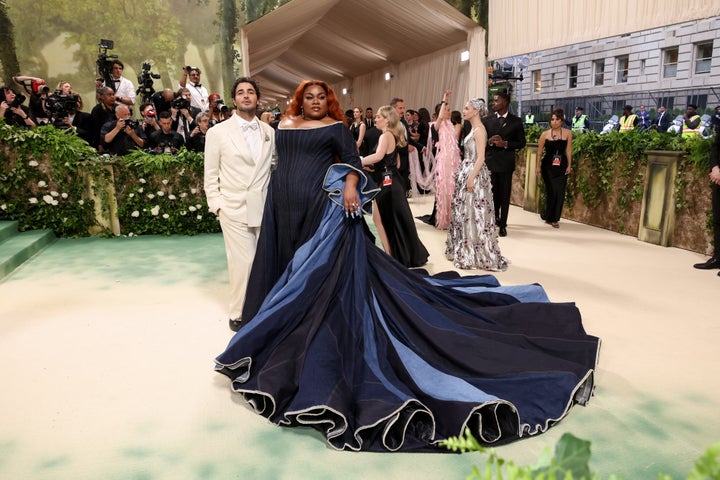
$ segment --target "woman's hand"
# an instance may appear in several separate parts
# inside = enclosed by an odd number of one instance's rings
[[[361,215],[360,207],[361,207],[357,190],[357,185],[359,178],[357,174],[351,174],[353,173],[347,175],[343,194],[344,208],[346,217],[351,216],[356,217]]]
[[[468,192],[472,192],[474,190],[474,186],[476,177],[476,175],[472,174],[470,174],[469,178],[468,176],[467,184],[466,188]]]
[[[568,165],[568,167],[566,169],[565,174],[568,175],[571,173],[571,169],[572,170],[570,165]]]

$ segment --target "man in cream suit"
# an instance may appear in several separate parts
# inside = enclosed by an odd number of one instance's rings
[[[204,173],[204,187],[210,211],[219,217],[225,243],[231,293],[229,315],[230,328],[236,332],[241,326],[241,316],[248,279],[256,248],[269,181],[271,166],[276,156],[275,145],[275,132],[269,125],[256,119],[256,110],[260,91],[254,80],[243,77],[237,79],[233,86],[233,102],[236,108],[235,114],[229,119],[210,128],[206,133]]]

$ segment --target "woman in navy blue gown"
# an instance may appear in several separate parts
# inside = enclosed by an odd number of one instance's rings
[[[493,276],[428,275],[424,272],[405,268],[374,245],[366,234],[361,212],[367,209],[377,188],[365,178],[353,140],[333,91],[322,81],[305,81],[298,88],[277,133],[278,164],[270,183],[259,242],[242,317],[246,322],[215,361],[217,370],[232,379],[232,389],[242,395],[254,410],[276,424],[286,426],[310,426],[322,432],[330,446],[337,449],[380,451],[438,451],[437,441],[463,434],[465,427],[483,444],[500,444],[542,432],[565,416],[574,403],[585,404],[592,394],[599,339],[585,334],[578,309],[571,303],[551,304],[539,285],[502,287]]]

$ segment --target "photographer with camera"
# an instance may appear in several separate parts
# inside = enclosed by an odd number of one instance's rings
[[[80,100],[79,95],[73,92],[71,83],[67,81],[60,81],[54,93],[48,96],[45,102],[46,111],[53,126],[63,129],[72,129],[77,132],[79,126],[84,139],[90,139],[89,127],[90,115],[84,112],[78,115]]]
[[[105,86],[111,87],[115,92],[116,102],[127,105],[130,109],[135,103],[136,96],[134,86],[130,80],[122,76],[124,69],[124,64],[118,59],[112,60],[112,67],[110,73],[110,84],[105,83]]]
[[[209,125],[213,126],[223,121],[228,118],[227,113],[227,106],[225,106],[223,101],[219,94],[215,93],[211,93],[208,98],[210,107],[207,113],[209,114]]]
[[[18,94],[10,87],[2,86],[0,89],[0,100],[3,100],[0,104],[0,117],[4,118],[6,124],[18,127],[30,128],[36,126],[35,122],[31,117],[30,109],[22,104],[26,97]]]
[[[142,127],[145,137],[149,139],[153,132],[160,130],[160,126],[157,120],[158,116],[158,113],[154,106],[152,102],[146,102],[140,105],[140,110],[142,117]]]
[[[153,132],[149,138],[148,147],[153,153],[166,153],[175,154],[185,143],[183,137],[178,133],[172,129],[172,120],[170,112],[162,112],[159,116],[160,130]]]
[[[175,98],[175,92],[169,88],[164,88],[161,92],[157,92],[152,96],[152,102],[154,105],[156,113],[158,114],[164,111],[170,111],[171,109],[172,103]]]
[[[209,114],[205,112],[201,112],[196,116],[195,123],[195,128],[191,131],[190,137],[186,143],[186,148],[190,151],[202,153],[205,148],[205,140],[207,132],[210,127],[210,118]]]
[[[177,96],[171,105],[171,117],[173,121],[173,130],[177,131],[182,136],[184,140],[188,139],[193,127],[192,125],[194,118],[201,111],[191,105],[191,92],[186,88],[181,88],[178,92]]]
[[[114,90],[110,87],[103,86],[98,89],[97,94],[99,101],[91,111],[91,119],[90,123],[91,127],[91,146],[97,149],[100,153],[104,153],[104,148],[101,133],[103,126],[107,123],[115,120],[115,109],[116,103]]]
[[[139,121],[130,118],[130,111],[128,105],[120,104],[115,107],[115,112],[116,120],[108,122],[102,127],[101,136],[105,151],[121,156],[126,154],[135,148],[143,148],[145,144],[145,138]]]
[[[45,102],[49,94],[50,90],[44,79],[38,77],[26,76],[14,76],[13,81],[18,88],[22,89],[29,98],[28,105],[30,109],[31,116],[35,121],[37,125],[49,124],[50,120],[45,108]]]
[[[188,88],[191,95],[190,101],[192,106],[198,109],[198,113],[201,111],[205,112],[209,110],[208,92],[206,88],[200,84],[200,78],[201,72],[198,67],[186,66],[183,69],[183,74],[179,82],[179,88]]]

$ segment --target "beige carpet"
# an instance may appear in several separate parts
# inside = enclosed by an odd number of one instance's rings
[[[156,237],[61,240],[0,283],[0,479],[463,479],[484,457],[477,455],[339,453],[326,447],[319,434],[311,430],[278,428],[254,414],[229,389],[226,377],[212,373],[213,357],[224,349],[230,337],[224,312],[227,284],[222,239],[218,234],[193,237]],[[500,240],[503,253],[513,261],[508,271],[496,275],[503,284],[542,283],[553,301],[575,301],[580,308],[587,331],[603,339],[595,396],[587,407],[577,407],[548,433],[499,448],[500,455],[523,464],[534,462],[545,447],[553,444],[566,431],[592,442],[592,468],[604,477],[615,471],[627,479],[656,478],[659,471],[684,479],[692,464],[709,444],[720,439],[720,388],[718,384],[720,327],[715,307],[720,280],[714,271],[697,271],[691,265],[705,258],[692,252],[646,244],[634,238],[567,221],[554,230],[532,214],[515,207],[510,214],[509,236]],[[453,268],[443,257],[444,234],[418,221],[418,229],[431,254],[429,269],[435,272]],[[411,199],[416,216],[431,212],[432,197]]]

